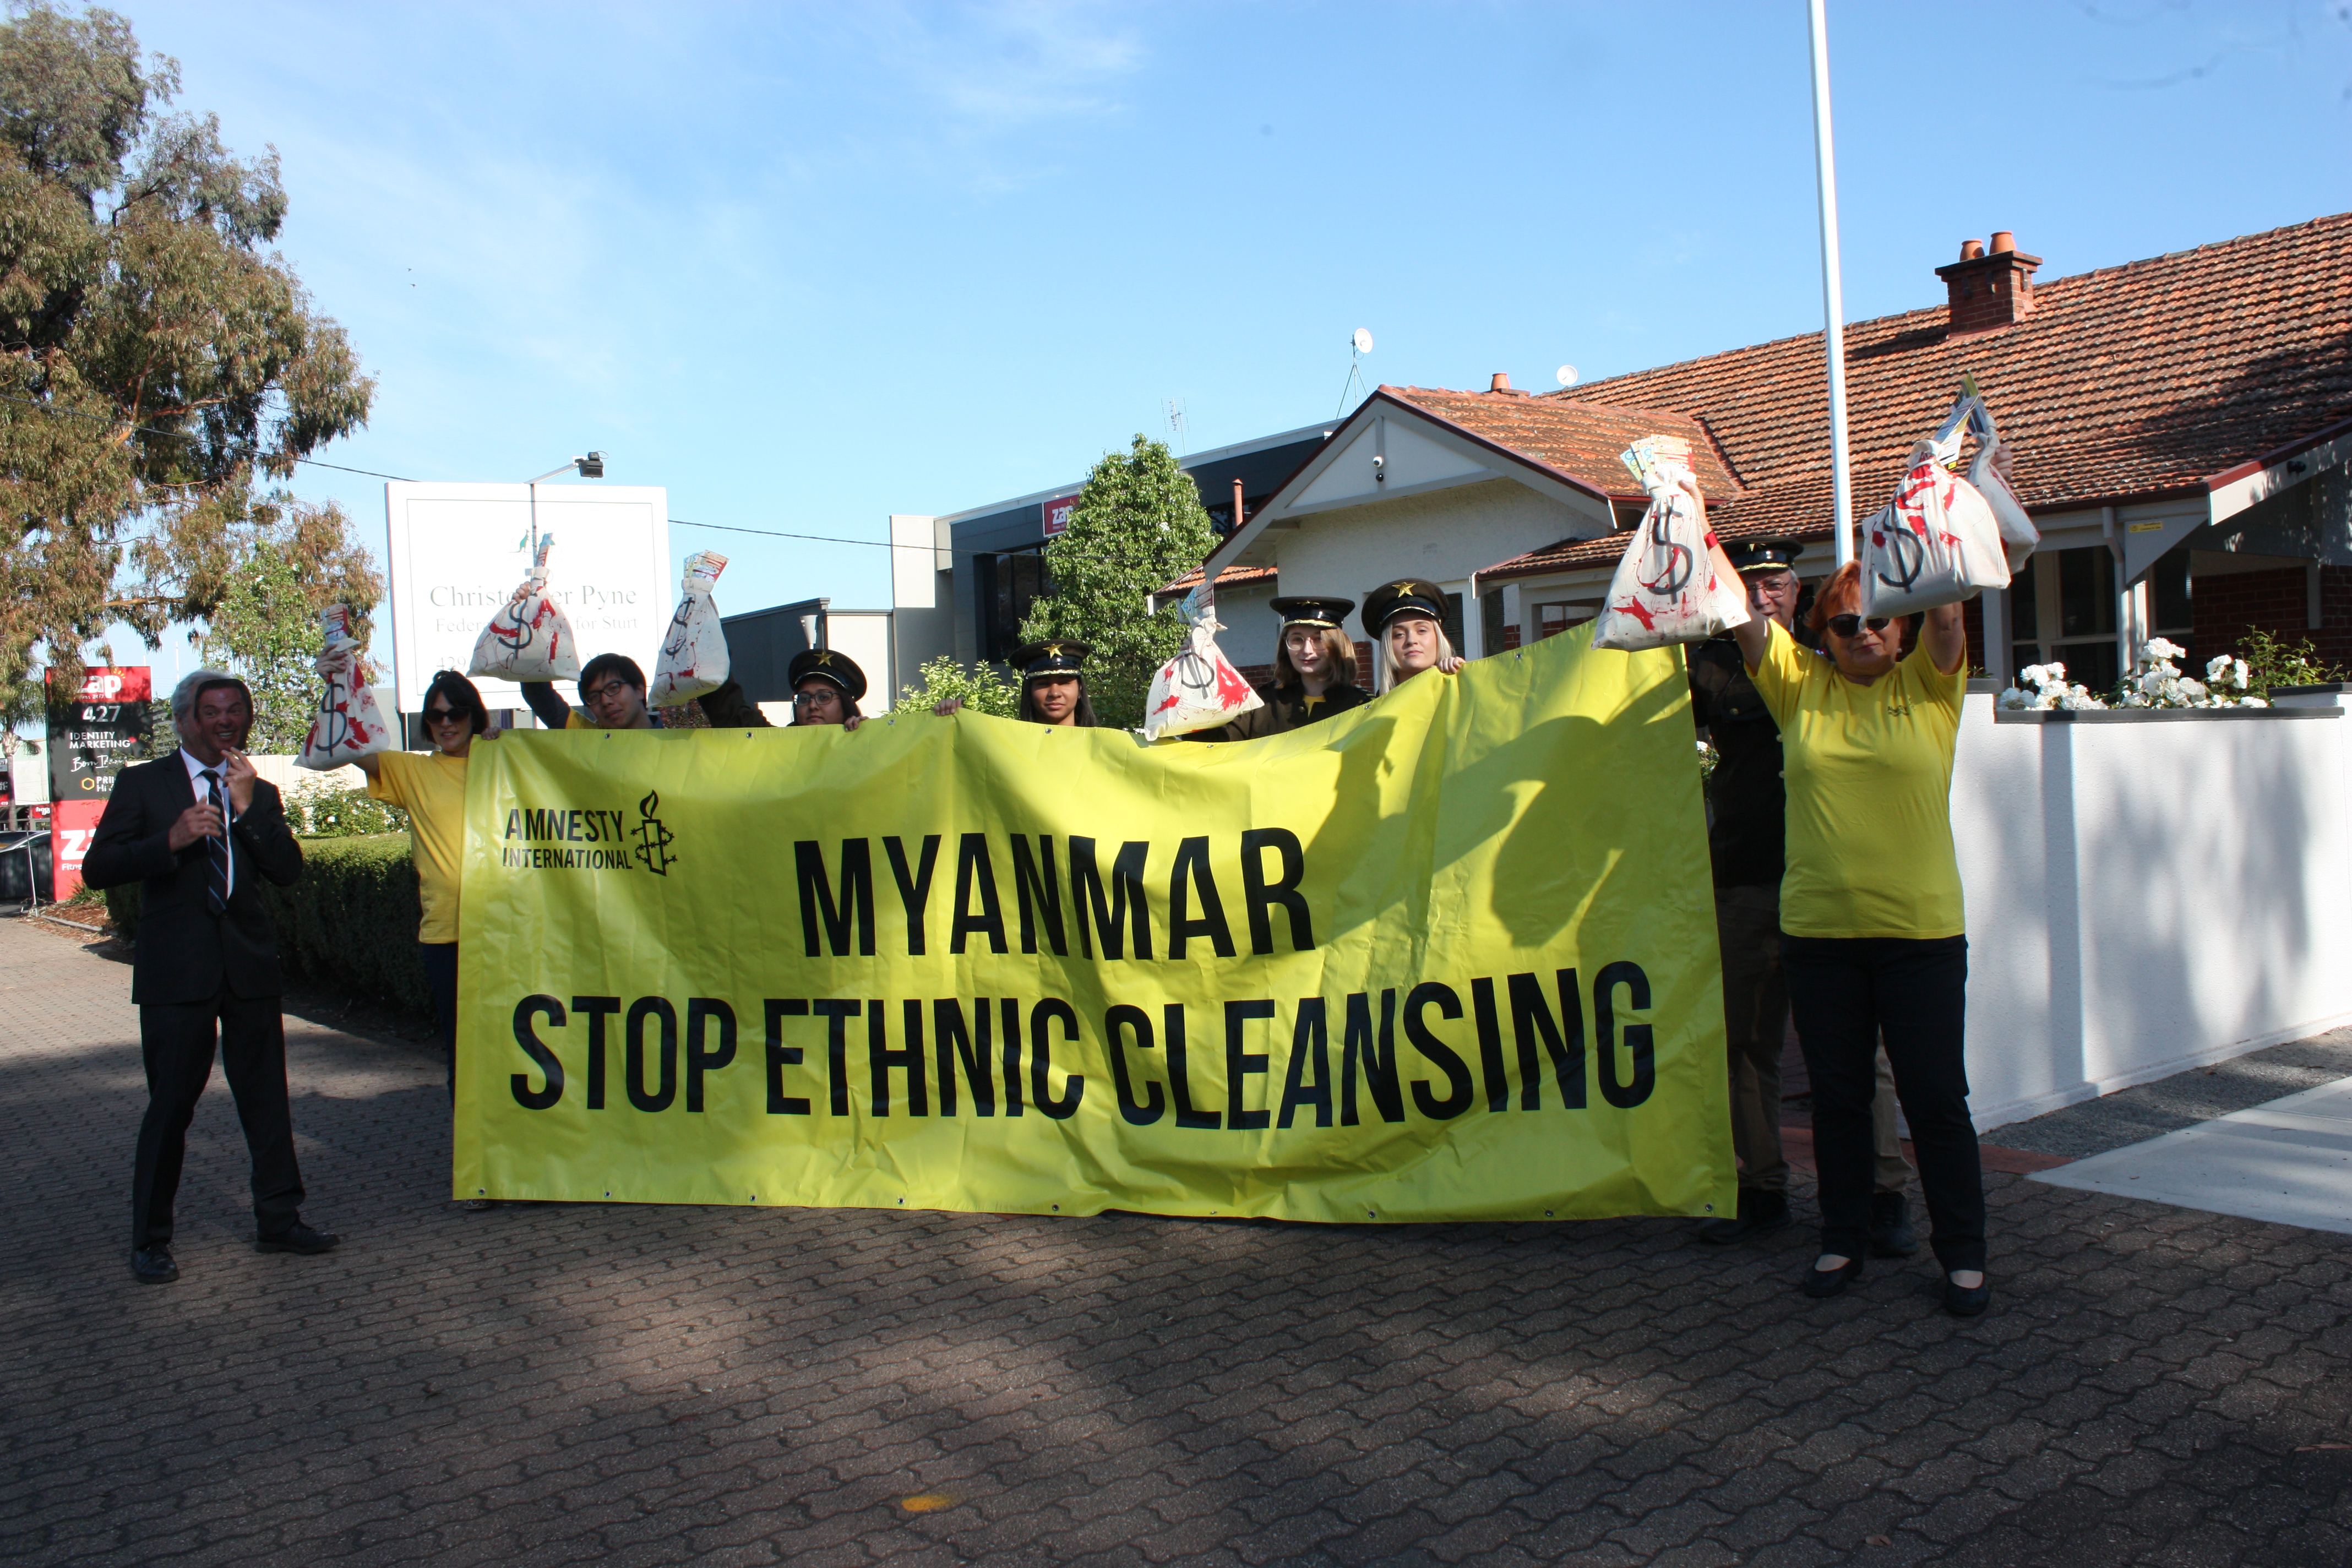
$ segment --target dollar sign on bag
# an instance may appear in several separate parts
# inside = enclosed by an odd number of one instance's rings
[[[1674,514],[1673,503],[1670,500],[1664,510],[1650,524],[1650,542],[1653,547],[1664,552],[1664,565],[1655,580],[1642,582],[1644,589],[1662,597],[1670,599],[1681,594],[1690,582],[1695,569],[1695,556],[1687,547],[1674,541],[1668,531]]]

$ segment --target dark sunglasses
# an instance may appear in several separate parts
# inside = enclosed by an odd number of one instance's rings
[[[455,708],[445,707],[428,707],[425,711],[425,716],[429,722],[443,722],[468,716]]]
[[[1891,624],[1892,617],[1881,616],[1863,617],[1854,614],[1844,614],[1829,617],[1825,624],[1829,630],[1842,638],[1850,639],[1855,637],[1859,629],[1866,624],[1868,629],[1874,633],[1882,630]]]

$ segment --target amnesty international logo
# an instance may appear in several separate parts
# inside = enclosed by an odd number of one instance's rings
[[[658,792],[649,792],[638,804],[640,820],[635,828],[637,842],[634,851],[641,864],[654,874],[666,876],[667,867],[676,862],[676,857],[668,853],[668,847],[674,841],[674,837],[655,814],[659,804]]]

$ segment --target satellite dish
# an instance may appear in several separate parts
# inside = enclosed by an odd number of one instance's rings
[[[1563,386],[1574,385],[1578,378],[1577,368],[1572,364],[1563,364],[1558,367],[1556,374],[1559,384]]]
[[[1361,353],[1372,352],[1374,345],[1373,334],[1367,328],[1359,328],[1352,333],[1351,343],[1355,352]]]

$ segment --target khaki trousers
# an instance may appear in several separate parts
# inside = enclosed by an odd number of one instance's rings
[[[1781,1071],[1790,1003],[1780,961],[1779,889],[1769,885],[1715,889],[1725,1000],[1732,1131],[1740,1186],[1771,1192],[1785,1191],[1789,1173],[1780,1138]],[[1901,1152],[1896,1100],[1889,1065],[1883,1048],[1876,1058],[1876,1090],[1873,1103],[1875,1191],[1898,1194],[1907,1187],[1913,1173]]]

